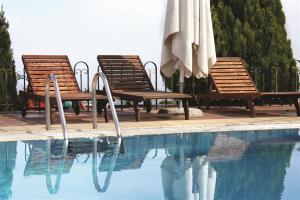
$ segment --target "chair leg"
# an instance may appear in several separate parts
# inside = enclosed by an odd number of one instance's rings
[[[247,110],[250,109],[249,102],[248,98],[245,102],[241,102],[246,104],[245,105],[245,106]]]
[[[294,105],[296,110],[297,116],[300,116],[300,108],[298,100],[298,98],[294,98],[293,101],[294,101]]]
[[[24,95],[25,96],[21,96],[21,114],[24,119],[27,113],[27,104],[28,100],[26,96]]]
[[[55,109],[52,103],[50,103],[50,124],[53,124],[55,115]]]
[[[105,100],[98,100],[97,103],[97,112],[99,116],[101,116],[103,111],[105,108],[107,101]]]
[[[188,101],[186,100],[181,101],[183,102],[183,104],[185,115],[185,120],[189,120],[189,108]]]
[[[41,101],[39,99],[38,102],[38,112],[40,115],[41,111],[41,107],[40,104],[41,106]]]
[[[105,104],[104,109],[104,114],[105,122],[108,123],[109,121],[108,110],[106,105],[108,104]]]
[[[146,110],[147,113],[150,113],[152,109],[152,107],[151,100],[145,100],[144,102],[144,106]]]
[[[206,110],[209,110],[210,108],[210,100],[208,98],[207,101],[206,99],[204,104],[206,108]]]
[[[254,101],[252,99],[248,99],[247,101],[248,105],[248,107],[250,110],[251,115],[252,117],[256,117],[255,108]]]
[[[136,121],[139,122],[140,120],[140,115],[138,107],[138,101],[134,101],[133,104],[134,102],[134,108]]]
[[[73,106],[73,109],[75,114],[78,115],[80,114],[80,102],[78,101],[74,101],[72,102]]]

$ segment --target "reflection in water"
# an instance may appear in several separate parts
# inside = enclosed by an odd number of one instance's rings
[[[48,190],[50,194],[57,194],[59,190],[62,177],[63,174],[68,174],[70,171],[74,161],[78,154],[86,154],[88,155],[86,159],[82,164],[87,163],[87,159],[90,157],[89,154],[92,153],[93,162],[92,163],[93,178],[96,189],[100,192],[105,192],[109,184],[109,183],[121,145],[121,138],[117,139],[116,143],[113,142],[114,150],[110,164],[109,172],[105,180],[104,187],[100,188],[98,181],[97,174],[97,156],[98,152],[105,151],[109,149],[108,145],[110,141],[101,139],[95,138],[92,140],[85,140],[81,141],[77,140],[66,140],[62,141],[58,140],[36,141],[32,141],[28,142],[30,146],[30,154],[26,166],[24,173],[24,176],[37,175],[46,175],[46,185]],[[55,183],[54,188],[51,180],[51,175],[56,175]]]
[[[163,162],[161,166],[163,187],[165,200],[180,200],[184,199],[189,200],[213,200],[214,196],[216,180],[216,172],[210,165],[208,161],[206,156],[202,156],[196,157],[192,162],[188,158],[184,163],[178,162],[173,157],[169,156]]]
[[[188,154],[191,156],[190,158],[185,155],[182,147],[179,147],[179,152],[175,153],[171,156],[169,156],[163,160],[161,167],[163,188],[164,192],[164,196],[165,200],[205,200],[213,200],[214,196],[216,180],[216,172],[210,165],[208,160],[207,155],[195,154],[194,155]]]
[[[68,144],[68,140],[64,140],[63,142],[63,146],[61,154],[61,157],[59,158],[58,169],[58,173],[56,179],[54,188],[53,188],[51,180],[51,169],[50,165],[51,161],[51,140],[48,140],[47,143],[47,155],[46,153],[47,161],[47,166],[48,164],[46,175],[46,182],[48,190],[50,194],[57,194],[58,190],[59,191],[61,179],[64,169],[65,163],[67,156]]]
[[[93,152],[92,170],[93,180],[95,187],[98,192],[106,192],[107,188],[108,188],[113,171],[114,170],[117,158],[118,155],[120,150],[121,144],[121,138],[117,138],[117,142],[114,149],[107,175],[105,179],[103,188],[101,188],[101,187],[98,180],[97,171],[98,167],[97,162],[97,154],[98,154],[97,150],[97,146],[98,142],[96,137],[93,142],[94,151]]]
[[[172,156],[165,158],[161,166],[164,195],[165,200],[196,200],[220,200],[244,199],[259,200],[273,200],[280,199],[284,188],[284,180],[287,166],[288,166],[295,140],[300,141],[296,131],[276,133],[270,131],[263,134],[240,134],[242,133],[216,135],[213,143],[206,154],[196,153],[182,155],[182,148],[178,152],[174,151]]]
[[[69,153],[62,164],[62,159],[64,159],[63,152],[64,154],[64,148],[67,144],[63,141],[55,140],[46,140],[44,141],[30,141],[26,142],[30,147],[30,153],[28,158],[26,164],[24,172],[24,176],[43,175],[57,175],[61,173],[65,174],[69,173],[74,161],[75,155]]]
[[[214,198],[215,189],[217,173],[216,172],[210,164],[206,156],[202,156],[200,157],[196,157],[193,162],[193,189],[194,199],[205,200],[213,200]]]
[[[161,167],[162,171],[162,181],[164,190],[165,198],[166,199],[175,199],[173,200],[182,199],[190,199],[190,195],[189,190],[191,190],[192,186],[190,182],[191,174],[192,173],[191,168],[191,163],[189,162],[179,163],[173,158],[175,157],[168,156],[163,162]]]
[[[7,142],[5,143],[0,143],[0,200],[6,200],[10,199],[11,193],[11,188],[13,180],[13,171],[15,167],[16,157],[17,152],[16,150],[17,146],[17,142]]]
[[[68,147],[68,140],[61,141],[55,140],[48,140],[40,142],[34,141],[28,142],[30,152],[24,172],[24,176],[39,175],[46,175],[46,185],[48,190],[50,194],[57,194],[59,190],[62,176],[65,173],[69,173],[70,170],[73,164],[74,159],[74,155],[67,155]],[[54,187],[53,186],[51,180],[51,174],[56,176]]]
[[[63,175],[70,173],[72,166],[79,163],[85,165],[85,169],[89,170],[89,174],[94,186],[90,190],[109,193],[108,188],[115,186],[114,182],[120,178],[120,174],[126,170],[135,170],[139,169],[156,170],[153,165],[146,167],[148,161],[152,159],[159,161],[160,169],[158,173],[162,181],[161,189],[164,200],[230,200],[235,199],[272,200],[281,199],[281,194],[284,188],[285,173],[290,160],[292,150],[295,142],[300,140],[297,130],[280,131],[248,132],[193,134],[183,134],[130,137],[123,138],[122,143],[114,138],[76,139],[71,139],[68,144],[58,140],[46,141],[30,141],[25,143],[30,146],[30,150],[23,176],[46,176],[47,182],[44,186],[48,188],[49,193],[54,194],[58,192]],[[0,200],[9,199],[12,185],[13,172],[16,156],[16,143],[0,143],[1,152],[0,179]],[[107,173],[105,180],[98,177],[101,172]],[[114,177],[114,181],[110,181],[114,171],[120,171]],[[55,183],[51,183],[50,176],[56,176]],[[147,170],[140,175],[147,177]],[[125,181],[124,177],[118,181]],[[78,176],[74,172],[72,176]]]
[[[292,150],[294,145],[287,143],[269,143],[261,145],[255,144],[250,144],[243,156],[237,160],[232,160],[225,162],[220,162],[212,163],[218,174],[216,189],[216,199],[229,200],[236,199],[271,200],[280,200],[284,187],[284,182],[287,166],[288,168]]]

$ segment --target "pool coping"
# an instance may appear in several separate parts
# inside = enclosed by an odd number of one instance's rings
[[[172,134],[179,133],[198,133],[217,132],[240,131],[270,130],[279,129],[300,129],[300,119],[296,118],[288,118],[283,117],[279,118],[273,119],[268,118],[256,120],[252,118],[242,118],[239,120],[228,119],[220,120],[197,120],[188,122],[184,120],[163,121],[147,122],[142,122],[138,123],[134,122],[129,122],[121,123],[121,129],[123,137],[135,136],[152,135]],[[51,131],[46,131],[44,125],[35,125],[15,127],[0,127],[0,141],[36,140],[59,139],[63,139],[63,136],[60,125],[57,124],[52,126]],[[116,136],[113,123],[109,123],[107,124],[99,124],[99,128],[96,130],[91,129],[91,124],[72,124],[69,128],[69,138],[88,138],[112,136]]]

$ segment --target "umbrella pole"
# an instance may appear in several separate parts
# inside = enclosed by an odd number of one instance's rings
[[[179,93],[183,93],[184,83],[184,71],[182,66],[178,67],[180,68],[179,79]],[[178,106],[178,108],[182,108],[183,107],[182,104],[182,100],[180,100]]]

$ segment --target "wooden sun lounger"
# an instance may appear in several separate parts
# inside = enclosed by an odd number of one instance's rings
[[[254,100],[261,95],[257,89],[250,75],[247,70],[244,62],[241,58],[235,57],[225,57],[221,58],[217,58],[217,62],[210,70],[210,76],[212,80],[213,86],[215,88],[215,92],[210,92],[207,94],[200,94],[196,97],[200,100],[204,100],[207,101],[219,99],[233,99],[246,100],[247,106],[250,110],[251,116],[255,117],[255,111]]]
[[[300,92],[264,92],[260,93],[257,89],[246,67],[245,63],[242,58],[236,57],[224,57],[217,59],[217,63],[210,69],[210,76],[212,80],[213,85],[216,90],[215,92],[211,92],[207,94],[201,94],[197,96],[198,99],[203,100],[229,99],[237,99],[246,100],[248,108],[250,108],[251,114],[254,118],[255,114],[254,100],[258,98],[268,99],[273,98],[277,98],[281,99],[286,98],[292,99],[298,116],[300,116],[300,109],[298,100],[300,97]]]
[[[57,78],[61,95],[61,99],[64,101],[73,101],[75,104],[74,110],[76,114],[80,114],[80,110],[79,105],[77,101],[92,100],[92,95],[89,93],[81,92],[80,90],[67,55],[23,55],[22,58],[25,70],[27,74],[28,80],[28,86],[27,91],[20,91],[20,96],[22,100],[22,116],[25,117],[28,108],[27,103],[29,98],[30,99],[41,101],[44,101],[45,97],[45,83],[46,79],[49,74],[55,74]],[[55,100],[53,84],[51,82],[50,87],[51,109],[52,113]],[[101,101],[106,101],[107,97],[103,95],[97,95],[96,98]],[[105,112],[105,118],[108,122],[106,108],[104,108]]]
[[[265,99],[273,99],[271,98],[280,99],[291,99],[293,104],[294,104],[296,111],[297,116],[300,116],[300,108],[298,99],[300,98],[300,92],[262,92],[260,98]]]
[[[100,65],[101,69],[106,75],[112,91],[112,95],[121,99],[129,101],[133,101],[135,113],[136,121],[140,121],[140,116],[138,106],[138,102],[144,101],[146,108],[147,112],[151,112],[151,99],[178,99],[182,100],[185,112],[185,119],[188,120],[189,118],[188,100],[192,98],[192,96],[187,94],[175,93],[167,92],[169,93],[155,91],[153,86],[150,80],[140,59],[138,55],[98,55],[97,58]]]

